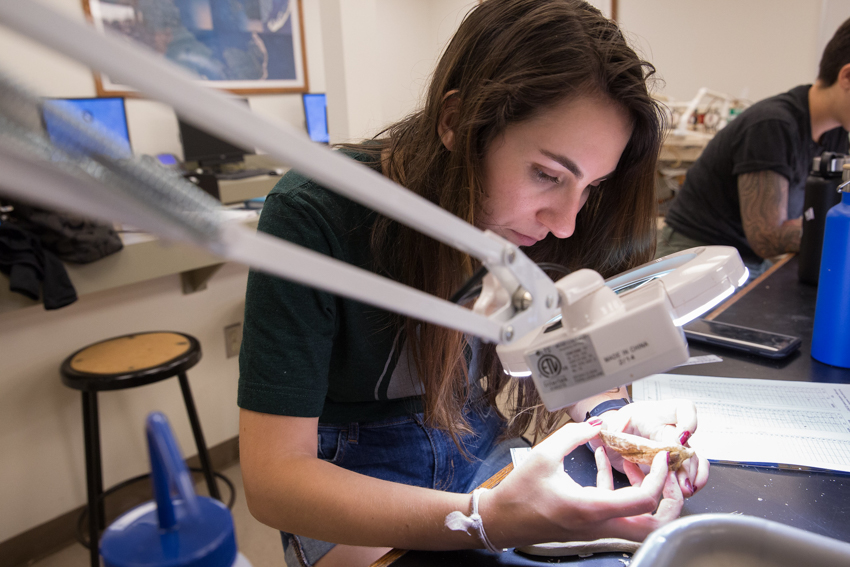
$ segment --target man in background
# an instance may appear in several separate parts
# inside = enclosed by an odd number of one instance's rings
[[[803,85],[752,105],[717,133],[691,168],[665,219],[666,224],[658,234],[657,257],[700,245],[727,245],[736,247],[754,278],[770,265],[769,259],[778,255],[799,250],[802,231],[801,219],[806,179],[814,157],[825,151],[847,153],[850,122],[850,18],[841,25],[827,45],[821,58],[817,80],[814,85]]]

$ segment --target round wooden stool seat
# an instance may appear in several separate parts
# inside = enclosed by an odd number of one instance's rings
[[[195,338],[181,333],[169,332],[147,332],[112,338],[85,347],[66,358],[60,369],[63,383],[70,388],[87,391],[112,390],[135,387],[172,377],[194,366],[201,358],[200,344]]]
[[[186,372],[200,361],[201,349],[199,341],[190,335],[174,332],[144,332],[107,339],[82,348],[66,358],[61,365],[60,372],[63,384],[81,391],[85,450],[86,458],[87,505],[78,522],[78,540],[90,549],[90,567],[100,567],[99,542],[100,533],[105,527],[104,497],[113,490],[121,487],[123,483],[104,492],[103,482],[98,404],[99,392],[137,387],[173,377],[178,379],[198,452],[198,456],[210,495],[214,498],[221,499],[214,477],[220,476],[231,486],[230,482],[212,467]],[[84,515],[88,515],[88,543],[79,532]],[[146,475],[131,480],[139,480]]]

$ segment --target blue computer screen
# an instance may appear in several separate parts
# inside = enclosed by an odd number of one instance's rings
[[[327,118],[327,110],[326,95],[323,93],[305,93],[303,96],[303,101],[308,134],[311,140],[322,143],[329,143],[329,138]]]
[[[127,153],[131,150],[124,103],[124,99],[119,97],[110,98],[51,99],[60,103],[65,110],[73,110],[81,120],[88,123],[97,122],[114,136],[117,142],[126,148]],[[61,125],[57,124],[49,113],[44,113],[45,127],[49,136],[56,142],[56,137],[61,131]]]

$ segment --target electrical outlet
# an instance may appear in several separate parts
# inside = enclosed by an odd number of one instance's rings
[[[239,355],[242,339],[242,323],[234,323],[236,324],[229,325],[224,328],[226,355],[227,358],[235,357]]]

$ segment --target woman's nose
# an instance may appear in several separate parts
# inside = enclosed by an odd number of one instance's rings
[[[574,233],[577,215],[586,200],[583,187],[574,191],[567,191],[555,197],[538,212],[538,221],[544,225],[556,238],[568,238]]]

